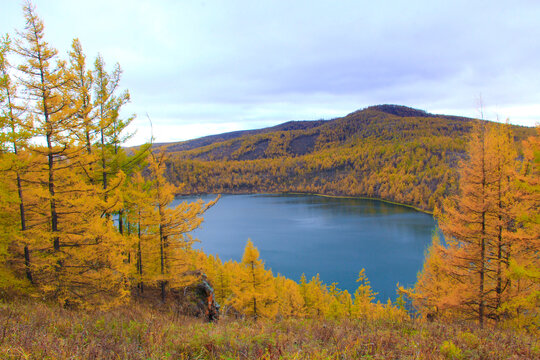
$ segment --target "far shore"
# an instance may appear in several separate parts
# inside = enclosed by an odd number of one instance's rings
[[[367,200],[378,201],[391,204],[405,207],[410,208],[415,210],[426,214],[433,215],[433,211],[424,210],[413,205],[391,201],[385,199],[369,197],[361,196],[334,195],[330,195],[317,193],[299,192],[278,192],[274,193],[262,192],[261,193],[255,192],[224,192],[218,194],[223,195],[304,195],[324,197],[328,198],[347,199],[352,199]],[[219,195],[216,193],[198,193],[196,194],[176,194],[177,197],[189,196],[208,195]]]

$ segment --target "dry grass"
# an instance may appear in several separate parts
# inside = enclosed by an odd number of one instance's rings
[[[540,342],[534,336],[510,330],[469,328],[462,326],[412,321],[403,323],[348,321],[324,321],[312,319],[294,319],[278,321],[260,321],[224,319],[215,324],[204,323],[200,320],[181,316],[136,305],[107,312],[96,311],[92,312],[67,310],[40,303],[0,303],[0,358],[5,359],[491,359],[540,359]]]

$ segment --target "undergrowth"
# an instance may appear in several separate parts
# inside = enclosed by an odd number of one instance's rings
[[[491,359],[540,359],[540,342],[535,336],[513,330],[488,328],[482,329],[461,324],[428,323],[415,320],[400,323],[383,321],[371,322],[356,320],[335,321],[308,319],[261,320],[257,321],[228,318],[222,319],[215,323],[205,323],[198,319],[182,316],[171,312],[157,311],[147,306],[133,305],[109,311],[81,311],[64,309],[42,303],[22,302],[0,303],[0,359],[7,359]]]

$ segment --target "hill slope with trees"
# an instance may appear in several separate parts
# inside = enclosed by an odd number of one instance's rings
[[[182,188],[182,194],[217,193],[299,192],[341,196],[353,196],[377,198],[410,205],[426,211],[432,211],[443,195],[447,194],[456,184],[458,163],[466,157],[466,141],[475,119],[443,115],[436,115],[408,107],[395,105],[380,105],[370,107],[330,121],[290,122],[266,129],[224,134],[179,143],[161,144],[156,146],[171,154],[167,172],[169,180],[186,185]],[[511,126],[517,143],[535,133],[533,128]]]

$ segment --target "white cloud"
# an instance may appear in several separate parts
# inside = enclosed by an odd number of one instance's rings
[[[540,118],[538,80],[539,74],[540,2],[527,0],[478,2],[459,0],[444,3],[425,0],[372,2],[349,0],[334,2],[326,0],[278,1],[228,0],[186,1],[114,0],[75,1],[61,0],[36,0],[37,11],[45,23],[47,40],[63,53],[67,51],[73,37],[79,37],[91,61],[99,51],[109,65],[119,62],[124,70],[122,85],[131,91],[133,102],[124,113],[137,113],[138,119],[133,124],[144,129],[146,113],[153,118],[157,141],[168,141],[177,135],[197,136],[216,131],[263,126],[294,119],[314,119],[337,117],[372,104],[395,103],[421,108],[428,111],[471,116],[476,112],[476,98],[481,94],[487,106],[494,107],[488,113],[532,126]],[[18,2],[4,1],[0,15],[0,32],[12,32],[13,28],[22,28],[24,22]]]

